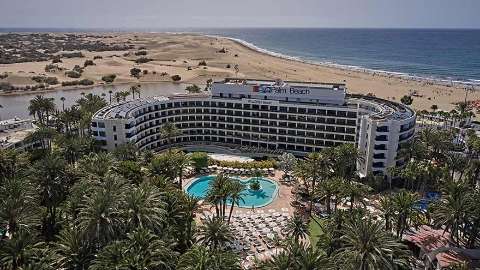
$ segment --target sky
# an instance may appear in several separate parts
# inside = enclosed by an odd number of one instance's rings
[[[480,28],[480,0],[235,0],[78,0],[0,0],[0,28],[82,28],[151,29],[172,28],[277,27],[352,28]]]

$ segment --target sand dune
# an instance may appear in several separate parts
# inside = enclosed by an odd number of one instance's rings
[[[450,87],[423,82],[404,79],[385,75],[371,74],[359,71],[351,71],[317,65],[279,58],[255,51],[236,42],[228,39],[189,34],[157,34],[151,33],[119,34],[110,34],[114,42],[131,42],[138,47],[145,47],[148,53],[147,57],[155,61],[143,64],[137,64],[133,61],[138,58],[132,50],[128,56],[124,56],[127,51],[111,52],[84,52],[85,58],[64,59],[60,66],[66,69],[71,69],[76,65],[82,65],[86,59],[92,59],[96,55],[104,58],[95,60],[96,65],[85,68],[82,78],[92,79],[97,84],[102,84],[101,77],[110,74],[117,74],[117,83],[151,81],[170,81],[172,75],[180,75],[185,83],[205,84],[208,79],[218,80],[234,76],[255,78],[333,82],[346,82],[349,92],[366,94],[370,93],[386,99],[399,101],[402,96],[415,91],[422,97],[414,97],[414,102],[412,106],[416,109],[428,109],[434,104],[438,105],[440,109],[451,110],[456,102],[463,101],[465,97],[465,92],[461,86]],[[8,72],[10,76],[3,80],[18,85],[34,84],[28,77],[44,74],[48,76],[56,76],[61,81],[74,80],[65,76],[63,71],[45,74],[44,67],[48,62],[0,65],[0,73]],[[132,67],[148,70],[148,74],[137,80],[129,75]],[[480,99],[479,91],[468,94],[468,100]],[[200,61],[207,61],[207,67],[197,65]],[[237,74],[234,68],[236,64],[239,69]]]

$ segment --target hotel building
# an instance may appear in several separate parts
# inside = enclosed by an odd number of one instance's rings
[[[182,133],[171,140],[171,144],[190,150],[223,151],[252,156],[270,156],[288,152],[298,156],[304,156],[310,152],[347,143],[354,144],[362,157],[358,163],[358,169],[361,176],[365,176],[369,173],[378,174],[386,174],[388,167],[403,166],[405,161],[397,154],[402,145],[413,137],[415,129],[415,112],[403,105],[373,97],[354,95],[347,95],[345,84],[295,82],[243,79],[228,79],[211,84],[210,91],[200,94],[185,94],[168,97],[153,97],[134,100],[118,104],[113,104],[100,110],[94,115],[91,126],[93,135],[106,150],[111,150],[122,144],[129,142],[134,144],[140,149],[162,150],[170,146],[159,132],[162,125],[172,121]]]

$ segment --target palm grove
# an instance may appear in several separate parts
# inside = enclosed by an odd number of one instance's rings
[[[200,168],[208,165],[207,157],[200,153],[187,154],[173,148],[159,154],[138,150],[131,144],[121,146],[111,153],[101,152],[88,133],[92,114],[108,104],[102,96],[88,94],[79,99],[74,106],[57,111],[52,100],[39,96],[32,100],[29,109],[40,127],[28,139],[42,142],[40,149],[22,153],[11,150],[0,150],[0,262],[3,269],[240,269],[241,256],[226,247],[234,238],[229,225],[234,206],[242,201],[242,191],[247,187],[225,175],[218,175],[210,187],[206,200],[214,208],[215,215],[200,224],[194,221],[199,208],[198,199],[189,196],[181,190],[185,169],[190,166]],[[401,146],[401,154],[411,160],[404,169],[390,171],[396,181],[391,183],[374,176],[358,179],[355,163],[362,161],[362,157],[352,145],[343,145],[308,155],[306,159],[298,159],[288,154],[280,156],[278,166],[295,186],[296,193],[293,205],[298,206],[298,211],[288,224],[289,238],[277,241],[283,249],[267,261],[256,263],[258,269],[408,269],[412,263],[411,255],[401,241],[403,234],[411,228],[427,223],[451,233],[454,243],[459,246],[477,247],[480,213],[476,203],[480,198],[479,191],[475,187],[479,172],[480,140],[471,132],[464,154],[451,144],[455,131],[425,129],[410,143]],[[424,212],[418,208],[419,195],[428,191],[439,191],[443,195]],[[381,219],[373,217],[366,208],[364,199],[380,192]],[[161,127],[161,136],[168,142],[181,133],[172,122]],[[322,229],[315,244],[309,244],[309,222],[314,222]],[[325,217],[317,218],[315,208],[317,202],[325,206]]]

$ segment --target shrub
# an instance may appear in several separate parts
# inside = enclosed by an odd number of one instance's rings
[[[101,56],[94,56],[93,60],[94,59],[95,60],[99,59],[103,59],[103,57]]]
[[[75,65],[73,69],[73,71],[75,71],[81,74],[82,72],[83,74],[83,68],[78,65]]]
[[[70,52],[68,53],[62,53],[61,56],[67,58],[82,58],[85,56],[80,52]]]
[[[63,61],[59,58],[54,58],[52,61],[53,64],[58,63],[62,63]]]
[[[6,79],[9,75],[6,73],[2,74],[0,74],[0,79]]]
[[[63,86],[75,86],[79,84],[79,81],[75,80],[76,81],[64,81],[60,84]]]
[[[411,105],[413,103],[413,99],[412,97],[408,95],[404,95],[401,99],[401,102],[406,105]]]
[[[207,167],[209,162],[209,158],[206,152],[195,152],[190,155],[190,159],[192,162],[193,167],[198,171],[203,168]]]
[[[79,78],[81,77],[81,73],[80,73],[76,71],[68,71],[64,73],[66,74],[65,75],[70,78]]]
[[[238,54],[235,54],[234,57],[238,57]]]
[[[134,55],[139,56],[146,56],[147,55],[147,51],[138,51],[134,53],[136,54]]]
[[[144,46],[142,46],[137,49],[139,50],[146,50],[146,47]]]
[[[92,61],[94,60],[86,60],[84,63],[84,67],[91,66],[95,65],[96,64]]]
[[[179,75],[174,75],[170,77],[172,78],[171,79],[176,82],[181,80],[181,76]]]
[[[134,77],[138,78],[141,72],[141,69],[136,68],[132,68],[130,71],[130,75],[133,77]]]
[[[13,87],[10,83],[6,82],[0,82],[0,90],[3,91],[10,91],[14,88]]]
[[[59,82],[57,78],[55,77],[48,77],[46,78],[45,78],[44,82],[49,85],[54,85],[59,84]]]
[[[218,53],[225,53],[228,51],[224,48],[223,48],[219,50]]]
[[[45,67],[45,72],[53,72],[59,69],[58,65],[51,64],[47,64]]]
[[[274,160],[268,160],[256,161],[248,162],[228,161],[224,161],[212,160],[211,158],[210,163],[213,164],[223,167],[241,168],[244,169],[256,169],[273,168],[277,167],[277,162]]]
[[[143,70],[143,74],[146,75],[150,72],[147,70]]]
[[[194,84],[194,85],[187,86],[185,90],[189,92],[190,93],[199,93],[201,90],[201,88]]]
[[[37,82],[37,83],[41,83],[44,82],[45,78],[46,77],[40,76],[35,76],[31,77],[31,80]]]
[[[104,82],[109,83],[113,83],[116,78],[116,75],[115,74],[111,74],[109,75],[103,76],[102,79]]]
[[[231,67],[230,63],[229,65],[228,63],[226,66],[227,69],[230,69]]]
[[[79,85],[88,86],[92,85],[95,83],[91,80],[87,79],[84,79],[79,81]]]
[[[151,61],[152,61],[154,60],[149,58],[143,57],[136,59],[135,62],[136,63],[138,64],[147,63]]]
[[[207,64],[205,60],[203,60],[199,62],[198,66],[207,66]]]

